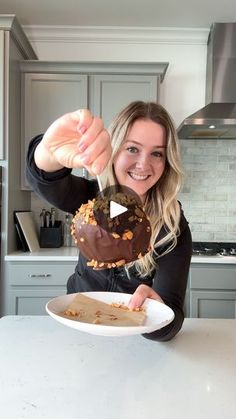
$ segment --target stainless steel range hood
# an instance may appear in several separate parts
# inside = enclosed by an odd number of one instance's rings
[[[236,139],[236,23],[214,23],[211,28],[208,40],[207,51],[206,93],[206,106],[188,117],[184,120],[178,129],[178,136],[182,139],[205,139],[209,138],[216,139]]]

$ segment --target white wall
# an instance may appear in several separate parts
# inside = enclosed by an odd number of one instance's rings
[[[72,28],[66,27],[62,28],[42,27],[24,27],[25,31],[31,42],[40,60],[69,61],[109,61],[154,62],[170,62],[161,90],[161,102],[171,114],[177,126],[181,123],[184,118],[205,105],[205,83],[206,49],[208,29],[142,28],[88,28],[84,27]]]

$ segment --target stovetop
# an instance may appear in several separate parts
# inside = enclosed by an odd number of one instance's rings
[[[193,250],[192,254],[194,255],[207,256],[214,256],[218,255],[225,256],[235,256],[236,258],[236,243],[228,242],[193,242]]]

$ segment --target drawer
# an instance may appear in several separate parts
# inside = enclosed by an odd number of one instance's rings
[[[218,264],[216,265],[209,264],[203,265],[197,264],[199,265],[191,265],[190,274],[190,288],[199,289],[212,289],[219,290],[223,289],[228,290],[236,290],[236,265],[226,265],[228,266]]]
[[[8,274],[9,284],[15,286],[52,286],[63,285],[65,286],[70,275],[74,272],[75,268],[75,263],[71,262],[55,263],[56,262],[48,263],[50,262],[44,263],[20,262],[9,262],[7,268]]]

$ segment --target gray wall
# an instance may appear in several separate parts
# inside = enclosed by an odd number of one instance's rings
[[[182,203],[185,214],[190,224],[194,241],[223,241],[236,242],[236,140],[198,140],[181,140],[181,152],[185,175],[184,184],[182,191],[179,195],[179,199]]]

